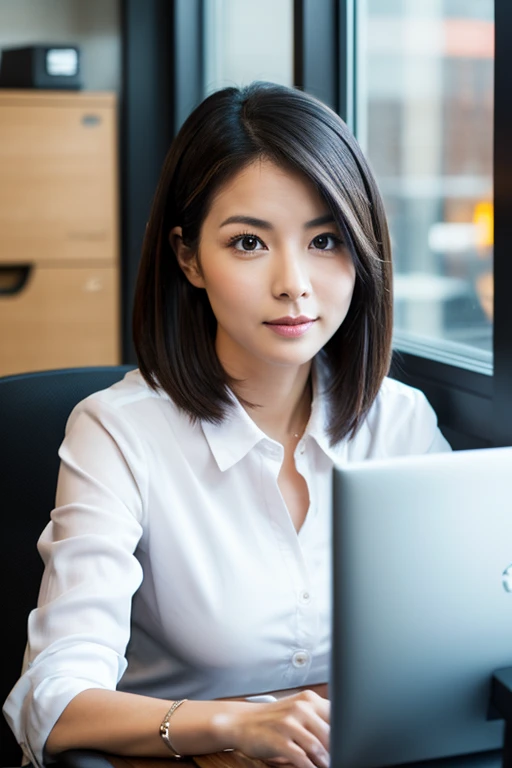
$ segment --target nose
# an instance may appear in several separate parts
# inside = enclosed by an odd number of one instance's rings
[[[308,297],[311,293],[311,286],[309,274],[306,263],[306,259],[295,253],[289,251],[278,255],[276,253],[275,264],[275,268],[273,280],[273,295],[277,298],[295,301],[299,298],[304,297]]]

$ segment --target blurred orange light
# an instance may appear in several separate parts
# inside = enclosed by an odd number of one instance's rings
[[[476,243],[478,248],[488,248],[493,246],[494,239],[493,234],[494,226],[493,203],[489,201],[480,201],[475,206],[473,214],[473,222],[476,226]]]

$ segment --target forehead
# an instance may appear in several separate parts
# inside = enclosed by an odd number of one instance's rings
[[[315,185],[307,176],[299,171],[281,166],[267,159],[257,159],[232,175],[217,191],[213,198],[207,218],[216,219],[233,213],[242,214],[250,213],[269,220],[285,212],[307,215],[312,218],[328,211],[328,207]]]

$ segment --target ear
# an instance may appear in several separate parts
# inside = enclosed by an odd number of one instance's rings
[[[184,244],[182,234],[182,227],[176,226],[171,231],[169,235],[169,242],[176,256],[179,265],[187,278],[192,285],[198,288],[205,288],[204,281],[198,261],[196,252]]]

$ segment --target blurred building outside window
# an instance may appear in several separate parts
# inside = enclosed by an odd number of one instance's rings
[[[492,374],[493,294],[493,180],[492,176],[494,17],[494,0],[356,0],[356,134],[378,180],[389,219],[395,267],[395,348]]]
[[[259,0],[255,3],[244,0],[205,0],[204,78],[206,95],[226,86],[244,86],[255,80],[265,80],[286,85],[293,85],[293,0]]]

